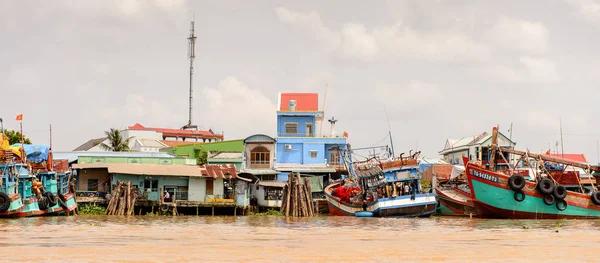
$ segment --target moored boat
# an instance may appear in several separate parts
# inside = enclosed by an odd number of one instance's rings
[[[506,152],[522,156],[521,160],[532,158],[542,161],[562,164],[566,166],[577,167],[596,172],[600,171],[600,167],[584,163],[580,163],[564,159],[510,149],[498,149],[497,142],[498,127],[494,127],[492,139],[492,150],[489,168],[469,162],[468,158],[463,157],[472,198],[477,214],[482,217],[492,218],[539,219],[600,218],[600,193],[597,189],[597,184],[592,183],[588,186],[593,190],[588,192],[577,173],[568,173],[563,170],[559,174],[550,172],[542,167],[540,173],[526,174],[517,173],[516,169],[500,171],[495,170],[495,160],[497,151]],[[567,189],[561,182],[563,177],[568,177],[569,174],[574,175],[579,187]]]
[[[418,163],[415,157],[401,158],[382,162],[375,158],[362,162],[353,163],[350,172],[353,179],[332,184],[326,187],[325,192],[330,214],[337,216],[358,216],[362,217],[366,215],[380,217],[427,217],[434,213],[437,207],[437,202],[433,193],[421,193],[420,176],[418,172]],[[410,188],[410,192],[403,190]]]
[[[439,212],[441,215],[452,216],[476,216],[475,210],[471,196],[469,186],[466,182],[466,177],[463,177],[465,169],[464,166],[454,165],[450,178],[439,179],[435,180],[434,186],[434,190],[439,202]]]

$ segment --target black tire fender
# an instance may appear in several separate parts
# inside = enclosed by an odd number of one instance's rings
[[[562,211],[566,210],[567,206],[568,206],[566,201],[563,199],[561,199],[556,201],[556,206],[557,210]]]
[[[9,196],[5,193],[4,192],[0,192],[0,213],[3,212],[7,211],[9,209],[11,201]]]
[[[55,195],[51,192],[45,192],[44,195],[47,199],[48,208],[54,207],[57,203]]]
[[[525,184],[525,180],[523,176],[518,174],[513,174],[509,179],[508,184],[511,189],[516,192],[521,191],[521,189],[523,189],[526,183]]]
[[[594,191],[590,197],[592,201],[595,205],[600,205],[600,191]]]
[[[555,188],[554,183],[553,181],[547,178],[543,178],[538,182],[537,187],[538,191],[543,195],[548,195],[552,194]]]
[[[549,206],[555,203],[556,199],[554,196],[555,195],[545,195],[543,198],[544,203]]]
[[[518,202],[522,202],[525,198],[525,194],[521,191],[515,191],[513,197],[514,195],[514,199]]]
[[[555,199],[561,200],[565,199],[567,195],[567,190],[564,186],[560,185],[558,185],[554,188],[553,193],[553,195],[557,198]]]

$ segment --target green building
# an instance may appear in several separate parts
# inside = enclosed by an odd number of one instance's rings
[[[237,170],[241,170],[243,160],[242,155],[244,148],[244,144],[242,139],[238,140],[232,140],[217,142],[205,143],[177,146],[162,149],[159,151],[168,153],[176,156],[183,157],[192,158],[196,160],[198,164],[202,164],[200,161],[205,155],[207,164],[234,164]]]

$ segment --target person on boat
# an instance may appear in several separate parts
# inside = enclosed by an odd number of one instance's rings
[[[404,187],[404,195],[409,195],[410,193],[410,186],[407,184],[405,184]]]
[[[415,182],[411,183],[409,188],[411,195],[410,200],[415,200],[416,191],[416,187],[415,187],[414,183]]]

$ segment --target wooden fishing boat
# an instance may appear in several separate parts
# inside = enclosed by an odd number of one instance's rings
[[[441,215],[452,216],[476,216],[475,210],[471,196],[469,186],[466,182],[466,177],[463,177],[465,171],[464,166],[455,165],[449,178],[434,178],[434,191],[438,199],[439,205],[439,212]]]
[[[0,165],[2,183],[0,189],[0,217],[18,217],[63,214],[75,210],[77,206],[73,193],[69,193],[68,187],[70,172],[66,171],[59,173],[53,170],[52,153],[49,146],[25,144],[8,145],[8,139],[1,128],[0,133]]]
[[[364,216],[364,214],[371,214],[378,217],[428,217],[436,211],[438,202],[432,193],[420,193],[420,175],[418,171],[418,161],[414,159],[405,159],[401,158],[383,162],[373,159],[363,162],[353,163],[349,172],[354,176],[347,182],[337,182],[326,187],[325,192],[330,214],[336,216]],[[412,185],[413,193],[402,195],[402,190],[397,190],[399,186]],[[348,194],[354,196],[349,198]]]
[[[568,177],[563,170],[559,174],[547,172],[542,168],[543,174],[524,175],[516,172],[515,169],[501,171],[495,170],[495,160],[498,152],[506,152],[521,156],[520,162],[529,158],[547,162],[551,162],[573,167],[578,167],[599,173],[600,167],[588,164],[575,162],[564,159],[510,149],[498,149],[497,144],[498,129],[494,126],[492,140],[492,150],[489,168],[469,162],[468,158],[463,157],[467,176],[476,213],[481,217],[493,218],[538,219],[600,218],[600,193],[597,189],[597,183],[592,183],[588,186],[594,190],[590,192],[586,191],[579,175],[575,177],[579,184],[578,189],[568,189],[562,183],[561,177]],[[502,154],[498,154],[502,159]]]

